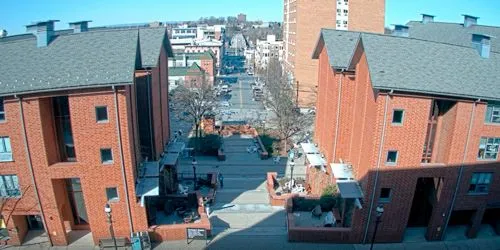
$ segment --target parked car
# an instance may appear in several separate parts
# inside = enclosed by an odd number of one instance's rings
[[[227,101],[223,101],[220,103],[222,107],[229,107],[232,105]]]

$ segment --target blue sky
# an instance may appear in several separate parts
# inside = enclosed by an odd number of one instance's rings
[[[61,21],[55,28],[61,29],[68,27],[68,22],[80,20],[93,20],[92,26],[126,23],[139,23],[159,20],[164,21],[187,20],[196,20],[202,16],[234,16],[241,12],[246,13],[249,20],[262,20],[281,21],[283,13],[283,0],[79,0],[0,0],[0,7],[2,13],[0,17],[0,28],[6,29],[11,35],[25,32],[24,25],[37,20],[57,19]],[[436,21],[459,22],[463,21],[461,15],[465,13],[481,17],[479,21],[480,24],[500,26],[500,0],[386,0],[386,25],[405,23],[409,20],[420,20],[419,13],[427,13],[436,15]]]

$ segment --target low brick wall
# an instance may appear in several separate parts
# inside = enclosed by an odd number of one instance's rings
[[[288,231],[288,241],[293,242],[312,242],[335,243],[358,243],[354,238],[354,234],[352,228],[332,227],[333,228],[321,227],[302,227],[296,226],[293,213],[293,203],[292,199],[289,199],[286,204]]]
[[[270,204],[273,206],[285,206],[288,200],[293,197],[298,196],[300,196],[297,194],[291,194],[287,193],[285,194],[277,195],[274,188],[275,182],[277,182],[277,173],[275,172],[268,172],[267,174],[267,178],[266,185],[268,192]]]
[[[160,242],[162,241],[183,240],[187,238],[186,231],[187,228],[201,228],[206,229],[209,236],[211,235],[211,227],[209,219],[206,213],[205,208],[203,204],[203,199],[200,193],[197,191],[198,207],[198,212],[200,216],[201,220],[199,223],[178,224],[174,225],[165,225],[153,226],[149,228],[149,232],[152,240],[155,241]]]

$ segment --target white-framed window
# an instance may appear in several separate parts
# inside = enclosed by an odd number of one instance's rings
[[[0,137],[0,162],[6,162],[13,161],[11,145],[9,137]]]
[[[387,165],[393,166],[397,164],[398,156],[398,151],[396,150],[389,150],[387,154],[386,162],[386,166]]]
[[[343,22],[340,20],[338,20],[336,21],[337,25],[339,25]]]
[[[404,116],[404,110],[400,109],[394,109],[393,111],[392,124],[395,125],[401,125],[403,124]]]
[[[489,186],[491,182],[492,177],[492,173],[473,173],[472,176],[469,187],[468,191],[469,193],[478,194],[487,194],[489,190]]]
[[[113,162],[113,157],[111,148],[103,148],[105,149],[100,149],[101,157],[101,162],[104,164],[112,164]]]
[[[119,201],[119,199],[118,192],[116,187],[109,187],[111,188],[106,188],[106,194],[108,202],[115,202]]]
[[[96,108],[95,106],[96,114],[96,121],[99,123],[103,123],[108,122],[108,115],[107,106],[97,106]]]
[[[0,175],[0,197],[17,197],[21,195],[21,193],[19,187],[19,183],[17,175]]]
[[[387,203],[390,202],[392,196],[392,192],[391,188],[381,188],[381,190],[379,198],[379,202],[383,203]]]
[[[495,160],[497,159],[500,145],[500,138],[486,137],[481,137],[479,147],[478,156],[478,160]]]
[[[485,123],[495,123],[500,124],[500,103],[488,103],[486,111]]]
[[[4,100],[1,96],[0,98],[0,122],[6,121],[5,120],[5,113],[4,104]]]

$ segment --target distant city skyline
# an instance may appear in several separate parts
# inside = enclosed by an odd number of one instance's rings
[[[44,1],[30,0],[11,1],[7,0],[0,2],[0,7],[3,11],[0,21],[0,29],[6,29],[10,35],[25,33],[25,25],[35,21],[51,19],[61,20],[56,26],[57,29],[64,29],[69,27],[67,23],[80,20],[92,20],[91,27],[109,25],[139,23],[145,23],[155,21],[194,21],[202,17],[236,16],[240,13],[247,14],[247,20],[254,21],[258,20],[267,21],[282,21],[283,15],[283,0],[256,0],[232,1],[228,0],[206,1],[197,0],[185,1],[170,1],[152,0],[148,1],[116,0],[101,1],[91,0],[83,2],[60,0],[48,0]],[[417,1],[405,0],[387,0],[385,26],[389,27],[393,24],[404,24],[411,20],[419,20],[421,12],[436,15],[436,21],[447,22],[462,22],[461,14],[467,14],[479,16],[479,24],[485,25],[500,26],[500,17],[496,14],[500,8],[500,1],[486,0],[442,0],[438,1],[432,0],[421,0]]]

